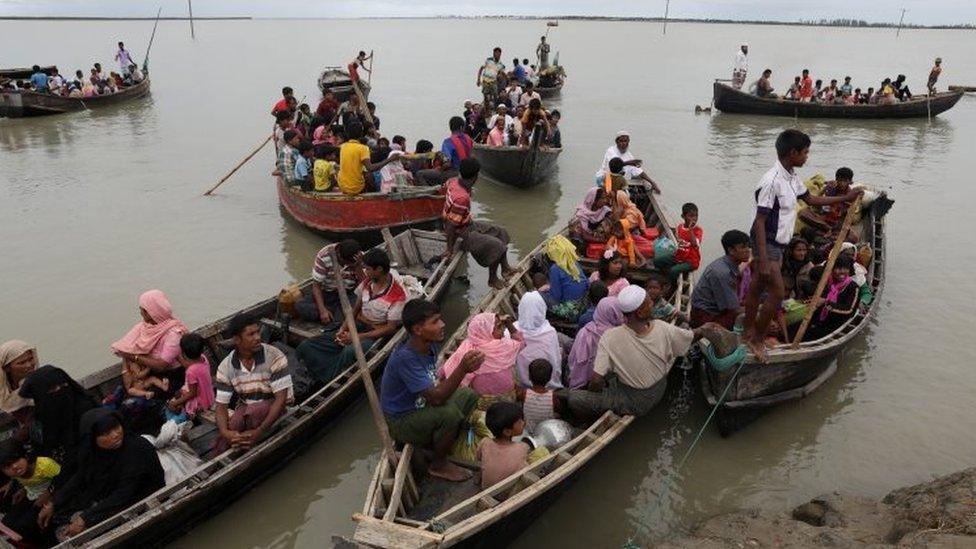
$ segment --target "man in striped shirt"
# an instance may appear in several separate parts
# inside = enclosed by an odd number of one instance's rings
[[[292,382],[288,368],[287,356],[275,347],[262,343],[258,319],[245,313],[240,313],[231,320],[228,331],[234,339],[236,347],[218,366],[215,380],[217,424],[220,434],[215,446],[215,452],[219,454],[230,448],[250,448],[265,434],[285,410],[286,404],[293,399]],[[230,418],[228,408],[234,394],[238,395],[238,405]]]
[[[350,297],[351,302],[355,300],[354,289],[367,278],[363,270],[362,259],[363,255],[361,247],[358,242],[352,239],[347,239],[340,242],[326,245],[317,253],[313,265],[311,295],[303,297],[296,305],[296,311],[303,320],[318,321],[325,325],[330,325],[343,319],[335,278],[334,268],[330,253],[334,250],[340,263],[340,274],[343,280],[345,290]]]

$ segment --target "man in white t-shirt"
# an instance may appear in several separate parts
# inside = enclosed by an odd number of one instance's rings
[[[539,99],[541,103],[541,97],[539,93],[535,91],[534,86],[532,82],[528,82],[525,86],[525,91],[521,96],[519,100],[518,105],[524,106],[528,106],[532,99]]]
[[[745,304],[744,338],[751,351],[762,363],[767,359],[765,337],[773,314],[778,310],[784,295],[784,288],[780,270],[783,252],[793,235],[797,216],[797,204],[800,199],[810,205],[827,205],[853,201],[858,196],[863,193],[863,189],[853,189],[844,196],[828,197],[811,195],[794,170],[807,162],[811,141],[808,135],[798,130],[789,129],[780,134],[776,142],[778,161],[761,179],[755,189],[756,213],[751,232],[753,245],[752,280]],[[760,297],[765,291],[767,297],[760,311]]]

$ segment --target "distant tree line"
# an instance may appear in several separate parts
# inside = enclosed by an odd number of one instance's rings
[[[670,17],[668,21],[673,22],[728,24],[776,25],[793,26],[824,26],[866,28],[896,28],[899,24],[891,22],[869,22],[864,20],[839,18],[831,19],[789,21],[765,20],[747,20],[692,18],[678,18]],[[464,16],[446,15],[433,18],[462,19],[501,19],[524,20],[571,20],[604,21],[657,22],[665,21],[663,17],[592,16],[578,15],[558,15],[542,16],[508,15]],[[971,30],[976,29],[976,24],[970,23],[964,23],[949,25],[924,25],[908,23],[903,23],[902,28],[929,29],[952,29]]]

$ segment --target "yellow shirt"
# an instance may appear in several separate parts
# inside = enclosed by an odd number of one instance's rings
[[[16,481],[22,485],[25,489],[29,500],[36,500],[50,485],[53,479],[60,474],[61,468],[59,464],[51,458],[45,457],[37,457],[33,473],[29,478],[16,478]]]
[[[331,186],[333,177],[334,177],[337,163],[322,159],[315,159],[313,166],[314,190],[321,192],[328,191]]]
[[[340,146],[340,161],[338,179],[339,188],[343,193],[354,195],[362,193],[365,186],[365,179],[363,169],[363,163],[369,160],[370,156],[369,148],[355,140],[349,140]]]

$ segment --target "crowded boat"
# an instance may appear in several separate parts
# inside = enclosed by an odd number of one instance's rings
[[[33,65],[29,79],[7,79],[0,82],[0,90],[22,90],[62,97],[83,99],[113,94],[144,81],[146,77],[144,73],[133,60],[129,51],[125,49],[124,42],[119,42],[115,59],[119,65],[119,71],[105,71],[100,62],[95,62],[88,70],[87,74],[79,68],[73,75],[62,75],[55,66],[45,71],[38,65]]]

